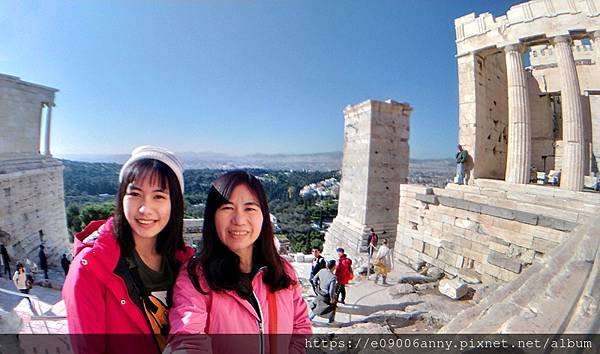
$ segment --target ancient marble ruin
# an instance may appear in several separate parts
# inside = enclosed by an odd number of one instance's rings
[[[600,82],[600,0],[535,0],[510,7],[505,16],[494,17],[490,13],[463,16],[455,21],[459,83],[459,142],[470,152],[468,185],[449,184],[444,189],[405,184],[394,187],[389,180],[405,180],[406,175],[397,173],[408,169],[408,146],[402,148],[384,165],[368,151],[381,151],[371,141],[381,139],[387,144],[407,142],[390,122],[373,120],[384,125],[373,131],[387,131],[387,135],[371,134],[355,124],[355,107],[364,107],[364,103],[346,110],[345,146],[338,215],[326,237],[326,248],[345,247],[351,258],[365,258],[367,227],[373,225],[378,232],[392,235],[394,261],[412,265],[415,270],[425,268],[441,271],[456,284],[503,284],[481,303],[457,317],[441,331],[447,333],[600,333],[598,311],[600,280],[600,258],[598,233],[600,229],[600,194],[583,191],[585,178],[597,174]],[[533,171],[546,172],[561,170],[560,186],[538,185]],[[376,109],[367,110],[360,117],[367,126]],[[372,193],[381,191],[386,186],[386,198],[369,199]],[[386,215],[386,221],[370,219],[371,214]],[[391,208],[395,208],[397,215],[385,214]],[[397,111],[410,112],[407,104]]]
[[[458,69],[459,75],[459,141],[469,151],[472,158],[470,162],[471,178],[503,179],[507,182],[525,184],[531,180],[531,171],[561,170],[560,187],[567,190],[579,191],[583,189],[585,176],[597,174],[600,143],[599,136],[600,114],[600,52],[596,45],[600,37],[600,2],[596,0],[538,0],[512,6],[505,16],[495,17],[488,12],[477,16],[471,14],[455,19]],[[530,61],[527,67],[524,59]]]
[[[409,131],[409,116],[412,108],[407,104],[389,100],[384,102],[372,100],[367,101],[345,108],[344,147],[338,214],[329,229],[324,248],[334,254],[336,246],[343,245],[351,254],[367,250],[367,240],[370,228],[374,228],[384,238],[393,242],[396,238],[396,225],[398,221],[398,196],[400,185],[407,182],[409,149],[408,143]]]
[[[50,149],[50,129],[56,89],[23,81],[17,77],[0,74],[0,243],[4,243],[15,262],[30,260],[37,264],[39,247],[43,243],[50,264],[59,265],[60,256],[68,250],[68,233],[66,225],[63,184],[63,166],[61,162],[53,158]]]

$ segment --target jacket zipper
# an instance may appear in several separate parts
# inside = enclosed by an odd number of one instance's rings
[[[253,295],[258,305],[259,313],[258,312],[259,317],[258,322],[257,320],[259,335],[259,343],[260,349],[259,353],[263,354],[265,353],[264,346],[264,339],[263,318],[263,314],[261,305],[258,298],[253,290]]]

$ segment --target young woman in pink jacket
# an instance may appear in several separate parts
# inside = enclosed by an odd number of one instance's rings
[[[244,171],[231,171],[221,176],[214,181],[209,191],[205,208],[202,243],[199,254],[188,263],[187,272],[181,271],[175,284],[173,306],[170,313],[171,333],[169,345],[165,352],[174,351],[183,353],[211,349],[215,352],[273,352],[273,346],[277,346],[277,353],[302,352],[305,345],[304,336],[312,333],[312,328],[294,269],[289,263],[280,257],[274,243],[274,237],[266,195],[259,179]],[[233,338],[226,336],[188,336],[184,334],[250,334],[254,336],[237,336]],[[266,336],[269,334],[281,334],[277,336]]]
[[[75,237],[75,256],[65,281],[62,293],[67,312],[69,333],[78,335],[71,337],[74,350],[79,353],[157,353],[163,350],[168,333],[168,316],[163,310],[171,304],[172,288],[180,266],[192,256],[194,250],[185,247],[182,234],[183,224],[183,178],[181,164],[171,152],[157,147],[143,146],[134,150],[131,157],[122,167],[119,178],[120,182],[115,215],[107,220],[94,221]]]

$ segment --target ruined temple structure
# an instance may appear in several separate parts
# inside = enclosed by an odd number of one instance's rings
[[[495,17],[489,14],[464,16],[456,20],[459,81],[459,140],[471,153],[469,183],[465,185],[449,184],[444,188],[432,188],[404,183],[408,164],[408,136],[408,105],[369,101],[346,109],[345,145],[338,215],[326,237],[325,248],[329,252],[337,246],[345,247],[351,258],[365,260],[366,229],[371,223],[380,234],[384,231],[391,235],[394,261],[411,265],[415,270],[435,267],[460,283],[503,284],[481,302],[458,316],[440,331],[447,333],[600,333],[600,237],[600,194],[584,190],[584,177],[597,171],[600,121],[600,0],[535,0],[510,7],[505,16]],[[532,164],[538,171],[561,169],[560,187],[529,183]],[[391,129],[391,120],[377,120],[382,111],[391,112],[398,124]],[[389,146],[390,157],[373,155],[382,145]],[[389,222],[396,222],[395,233],[389,232]],[[385,216],[385,221],[374,218],[380,213]],[[396,206],[396,215],[386,212]]]
[[[63,183],[63,163],[51,157],[50,146],[50,131],[52,110],[55,94],[59,90],[23,81],[17,77],[0,74],[0,243],[4,243],[14,262],[30,260],[36,264],[39,260],[38,253],[40,244],[44,245],[50,266],[59,264],[60,256],[68,250],[68,236],[65,213]]]
[[[523,184],[530,182],[533,171],[561,171],[560,188],[577,192],[583,189],[585,176],[593,176],[597,173],[600,155],[600,51],[597,44],[600,40],[600,2],[596,0],[536,0],[512,6],[504,16],[496,17],[487,12],[478,16],[471,14],[455,19],[459,86],[459,141],[471,153],[470,170],[470,184],[474,183],[473,178],[488,178]]]
[[[407,182],[409,149],[408,145],[410,105],[389,100],[384,102],[369,100],[353,106],[346,107],[344,111],[345,123],[344,133],[345,137],[342,168],[342,178],[340,191],[338,213],[331,226],[326,237],[325,250],[333,254],[336,247],[343,246],[350,255],[367,251],[367,240],[370,228],[374,228],[382,239],[388,239],[393,242],[396,238],[396,226],[398,222],[398,197],[400,185]]]

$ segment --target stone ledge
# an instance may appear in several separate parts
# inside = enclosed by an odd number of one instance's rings
[[[415,197],[416,200],[429,204],[437,205],[439,204],[436,196],[432,194],[423,194],[417,193]]]
[[[455,198],[447,196],[437,196],[437,201],[444,206],[492,216],[508,220],[512,220],[531,225],[537,225],[554,229],[561,231],[572,231],[577,224],[573,222],[553,217],[522,211],[513,210],[506,208],[498,207],[489,205]]]

